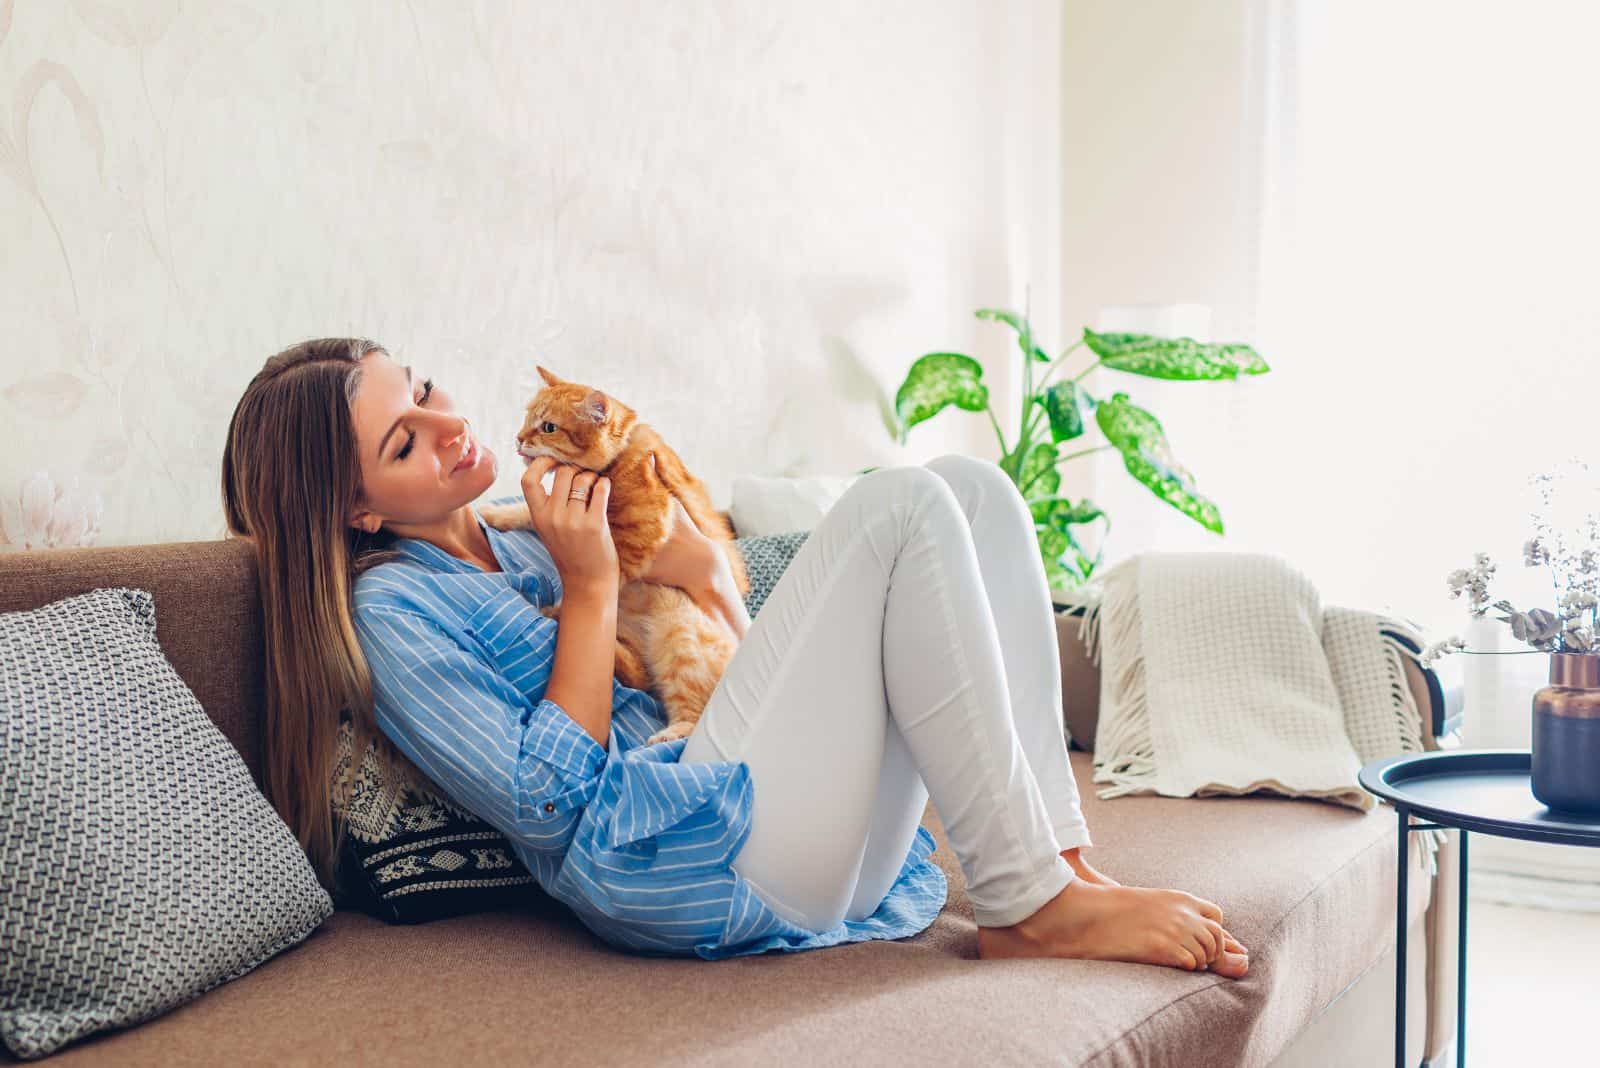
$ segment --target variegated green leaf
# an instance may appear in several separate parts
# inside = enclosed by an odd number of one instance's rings
[[[1038,442],[1033,445],[1024,458],[1015,481],[1025,498],[1054,495],[1059,487],[1060,475],[1055,466],[1058,458],[1054,445],[1046,442]]]
[[[904,443],[907,431],[913,426],[931,417],[951,404],[970,411],[983,411],[988,403],[988,389],[981,381],[982,368],[978,361],[964,354],[939,352],[924,355],[913,364],[896,394],[895,409],[900,425],[900,441]]]
[[[1124,333],[1097,333],[1085,327],[1084,341],[1106,367],[1154,378],[1185,380],[1235,379],[1241,374],[1261,374],[1271,369],[1249,345],[1198,342],[1186,337],[1171,339],[1142,334]]]
[[[1081,436],[1084,431],[1084,424],[1078,405],[1078,387],[1074,382],[1067,380],[1055,383],[1036,396],[1036,402],[1042,405],[1047,412],[1053,442],[1057,443]]]
[[[1196,490],[1193,475],[1176,460],[1160,423],[1153,414],[1128,402],[1126,394],[1117,391],[1109,400],[1101,402],[1095,410],[1096,420],[1108,440],[1121,452],[1126,470],[1161,498],[1215,532],[1222,533],[1222,523],[1215,505]]]
[[[1106,522],[1105,532],[1109,531],[1110,521],[1099,508],[1086,498],[1069,508],[1058,508],[1053,510],[1049,518],[1050,524],[1065,535],[1071,547],[1075,559],[1067,562],[1076,575],[1087,578],[1099,564],[1101,554],[1097,554],[1093,561],[1089,560],[1072,528],[1075,525],[1085,524],[1099,517]]]
[[[1085,524],[1103,516],[1104,512],[1087,499],[1076,501],[1064,496],[1051,496],[1029,501],[1029,505],[1035,522],[1061,527],[1077,524]]]
[[[1043,526],[1035,528],[1042,557],[1048,569],[1051,565],[1060,566],[1060,557],[1070,549],[1070,543],[1065,533],[1052,527]]]
[[[1026,319],[1012,312],[1001,309],[986,309],[978,309],[975,314],[979,318],[1002,322],[1012,327],[1018,333],[1017,342],[1019,347],[1025,355],[1031,354],[1034,359],[1048,363],[1051,359],[1033,339],[1031,325]]]
[[[1092,566],[1077,544],[1070,531],[1043,526],[1037,526],[1036,534],[1048,584],[1052,588],[1074,588],[1081,584],[1092,571]]]
[[[1145,455],[1125,452],[1123,456],[1125,467],[1133,477],[1148,487],[1159,497],[1217,534],[1223,534],[1223,524],[1216,505],[1197,491],[1187,472],[1168,467]]]

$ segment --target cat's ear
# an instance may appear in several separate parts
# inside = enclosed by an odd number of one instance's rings
[[[542,366],[536,366],[536,369],[541,378],[550,386],[562,385],[564,381]]]
[[[582,410],[587,415],[595,422],[599,423],[604,421],[609,411],[609,402],[605,394],[597,390],[591,390],[585,397]]]

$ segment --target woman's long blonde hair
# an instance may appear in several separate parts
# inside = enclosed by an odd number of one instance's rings
[[[347,822],[342,810],[354,774],[371,744],[383,775],[416,779],[417,769],[376,726],[370,671],[353,629],[352,590],[358,573],[398,556],[388,530],[368,534],[347,524],[363,492],[352,404],[363,356],[384,346],[362,337],[306,340],[270,357],[248,385],[230,420],[222,462],[221,488],[230,536],[251,540],[256,557],[265,639],[264,777],[266,795],[304,849],[325,889],[340,893],[339,859]],[[333,782],[341,718],[351,720],[352,760],[337,784]]]

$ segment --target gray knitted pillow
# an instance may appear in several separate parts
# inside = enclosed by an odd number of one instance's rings
[[[805,530],[791,532],[736,538],[735,543],[745,561],[750,587],[744,599],[747,613],[753,620],[810,532]]]
[[[157,641],[153,596],[145,590],[107,587],[25,611],[0,614],[0,949],[0,1039],[18,1058],[41,1058],[84,1036],[149,1020],[245,973],[308,936],[334,909],[292,833],[257,787],[241,757],[166,659]]]

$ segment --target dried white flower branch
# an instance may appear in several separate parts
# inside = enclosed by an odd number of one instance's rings
[[[1534,475],[1530,480],[1541,500],[1531,514],[1535,533],[1523,546],[1524,566],[1550,566],[1556,597],[1557,612],[1538,607],[1522,613],[1504,599],[1489,604],[1488,583],[1497,568],[1486,553],[1475,553],[1473,566],[1452,571],[1447,578],[1452,599],[1467,594],[1471,617],[1482,618],[1491,606],[1506,614],[1494,617],[1508,624],[1515,638],[1545,652],[1588,653],[1600,651],[1596,641],[1597,609],[1600,605],[1600,483],[1588,475],[1589,465],[1573,457],[1551,474]],[[1441,656],[1467,647],[1458,635],[1427,645],[1420,662],[1429,667]],[[1558,515],[1555,486],[1576,487],[1577,497],[1562,496]],[[1577,522],[1567,518],[1574,503],[1584,508]]]

